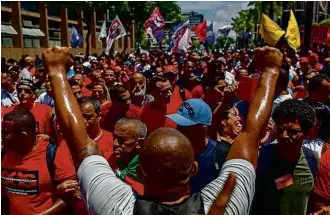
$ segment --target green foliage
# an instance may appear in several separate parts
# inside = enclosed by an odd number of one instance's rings
[[[200,41],[195,39],[196,40],[192,40],[192,48],[194,49],[198,49],[200,46]]]
[[[230,46],[231,45],[235,43],[234,39],[229,37],[218,37],[216,41],[216,49],[229,48]]]
[[[330,18],[322,20],[319,24],[321,26],[330,26]]]
[[[233,28],[236,33],[238,33],[242,31],[250,32],[254,32],[256,23],[259,23],[262,12],[266,12],[266,15],[270,8],[271,2],[265,1],[253,1],[248,4],[249,8],[247,10],[243,10],[239,12],[238,16],[232,18],[233,22]],[[282,2],[272,2],[274,11],[274,15],[279,18],[281,18],[282,14]]]

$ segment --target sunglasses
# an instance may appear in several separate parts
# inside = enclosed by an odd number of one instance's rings
[[[295,136],[301,133],[301,130],[297,129],[286,129],[285,127],[281,126],[277,126],[276,128],[276,132],[280,134],[282,134],[284,131],[285,130],[289,136]]]
[[[23,91],[28,94],[32,94],[32,90],[30,89],[18,88],[17,91],[18,93],[22,93]]]

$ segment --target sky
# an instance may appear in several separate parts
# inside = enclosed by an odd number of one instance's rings
[[[181,8],[183,12],[194,11],[200,13],[204,15],[204,20],[211,20],[215,21],[214,24],[214,29],[217,29],[224,25],[230,24],[231,22],[231,18],[238,14],[238,12],[242,10],[247,9],[248,1],[178,1],[178,3]]]

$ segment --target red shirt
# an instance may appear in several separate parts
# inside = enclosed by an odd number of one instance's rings
[[[82,89],[82,96],[91,96],[92,95],[92,91],[87,88],[84,86]]]
[[[5,192],[1,194],[8,196],[9,199],[10,215],[28,215],[43,212],[52,206],[58,198],[54,194],[54,182],[50,176],[46,161],[46,153],[48,142],[39,140],[36,148],[27,154],[22,156],[9,149],[6,154],[2,159],[2,170],[1,168],[2,187]],[[72,163],[70,154],[67,148],[62,144],[58,146],[54,162],[55,172],[55,181],[60,183],[70,178],[75,176],[75,169]]]
[[[180,87],[176,85],[174,88],[173,93],[172,91],[172,96],[171,101],[174,101],[176,103],[183,103],[183,101],[180,94]],[[186,101],[187,100],[192,98],[192,96],[188,90],[184,89],[185,97]]]
[[[319,167],[317,174],[316,181],[314,188],[314,192],[326,199],[329,200],[330,200],[330,149],[328,149],[321,157]]]
[[[147,128],[148,134],[161,127],[167,127],[176,128],[177,126],[175,122],[168,118],[164,116],[166,115],[173,114],[177,112],[182,103],[177,101],[171,100],[170,104],[165,105],[163,109],[154,109],[153,104],[153,102],[146,104],[142,109],[140,114],[140,118],[147,126]]]
[[[192,98],[198,98],[202,99],[204,98],[204,94],[203,89],[201,85],[197,85],[192,89],[191,94]]]
[[[107,102],[103,105],[101,105],[100,109],[101,115],[100,126],[103,130],[104,126],[105,120],[107,116],[111,106],[112,105],[111,102]]]
[[[96,144],[97,144],[103,155],[108,161],[113,153],[113,137],[112,133],[108,132],[109,131],[102,130],[102,134],[94,140]],[[67,145],[67,144],[65,140],[61,140],[63,141],[60,143],[60,145],[65,144],[63,145]]]
[[[130,186],[132,186],[130,187],[138,193],[138,194],[142,196],[144,193],[144,185],[130,177],[131,176],[127,175],[124,180],[124,182]]]
[[[130,104],[130,105],[127,111],[121,107],[117,107],[113,105],[110,106],[107,116],[105,120],[105,124],[104,125],[106,130],[112,132],[113,132],[114,128],[115,125],[118,120],[124,117],[131,118],[139,118],[140,108],[134,105]]]
[[[30,111],[34,116],[37,122],[38,130],[40,134],[51,134],[51,114],[52,110],[50,106],[38,103],[34,103],[34,105],[30,110]],[[4,108],[2,111],[1,116],[3,117],[5,114],[15,110],[22,109],[20,105],[15,105],[17,106],[12,106],[8,108]]]

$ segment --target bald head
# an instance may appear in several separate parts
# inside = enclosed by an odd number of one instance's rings
[[[141,151],[139,160],[141,168],[145,176],[147,176],[146,185],[148,187],[148,182],[157,181],[159,186],[166,188],[180,184],[189,183],[190,175],[194,160],[194,155],[192,146],[187,138],[177,130],[170,128],[159,128],[150,134],[147,138]]]
[[[133,74],[133,78],[137,78],[142,79],[144,78],[144,75],[141,73],[137,72]]]

